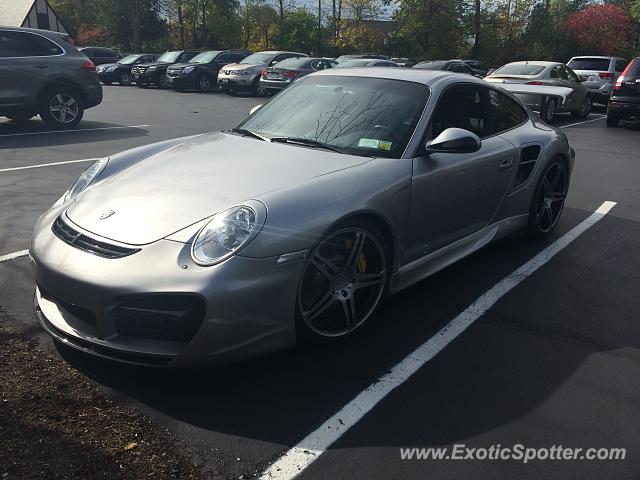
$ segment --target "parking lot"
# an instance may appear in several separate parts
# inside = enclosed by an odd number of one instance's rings
[[[95,360],[54,347],[34,320],[32,299],[34,287],[27,255],[32,227],[38,215],[53,203],[92,159],[161,140],[231,128],[264,99],[219,93],[201,94],[112,86],[104,88],[104,103],[87,112],[77,131],[49,132],[37,118],[20,127],[0,119],[0,311],[0,321],[14,322],[48,349],[100,384],[118,401],[132,405],[175,434],[197,463],[220,478],[249,478],[260,473],[293,446],[312,449],[304,440],[365,389],[375,384],[408,355],[435,336],[447,335],[441,329],[506,277],[583,222],[606,202],[617,202],[609,213],[501,296],[464,331],[441,345],[441,350],[357,420],[347,412],[338,421],[347,428],[332,437],[338,440],[309,467],[294,465],[305,479],[439,478],[637,479],[640,468],[640,330],[637,325],[640,308],[640,173],[639,126],[606,129],[602,106],[581,121],[558,115],[556,125],[564,129],[577,153],[571,188],[559,226],[550,239],[541,242],[512,238],[499,242],[385,301],[372,324],[353,339],[330,346],[298,348],[237,365],[183,372],[142,369]],[[476,448],[522,444],[530,447],[627,448],[625,460],[501,462],[486,460],[400,460],[400,448],[450,446],[457,443]],[[274,478],[290,478],[274,470]]]

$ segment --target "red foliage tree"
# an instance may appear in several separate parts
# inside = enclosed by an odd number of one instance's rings
[[[105,28],[94,25],[81,24],[78,34],[77,39],[77,44],[81,46],[94,45],[98,45],[104,42],[107,37],[107,33]]]
[[[630,30],[630,19],[623,9],[613,4],[598,4],[589,6],[569,16],[564,25],[565,29],[580,42],[583,47],[590,50],[595,54],[615,54],[624,49]]]

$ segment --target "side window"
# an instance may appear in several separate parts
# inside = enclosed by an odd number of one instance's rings
[[[450,71],[458,73],[463,73],[464,71],[459,63],[454,63],[450,65],[449,70]]]
[[[515,127],[521,124],[527,120],[528,116],[522,107],[510,98],[505,95],[494,90],[489,91],[491,117],[493,125],[492,124],[491,134],[497,134]]]
[[[235,54],[233,58],[233,63],[235,63],[239,62],[245,58],[246,58],[247,55],[245,54]]]
[[[471,85],[459,85],[451,87],[441,96],[431,121],[429,130],[431,139],[436,137],[447,128],[460,128],[468,130],[482,138],[490,134],[486,103],[486,89]]]
[[[220,55],[216,58],[215,62],[219,64],[228,64],[232,62],[233,58],[232,54],[226,53]]]
[[[178,61],[181,62],[187,62],[196,55],[199,53],[195,52],[183,52],[179,57]]]
[[[579,83],[579,79],[577,75],[573,70],[568,67],[565,68],[568,80],[575,83]]]
[[[562,77],[562,72],[561,74],[562,67],[558,65],[558,66],[553,67],[550,72],[550,77],[554,79],[561,79]]]
[[[110,56],[106,50],[102,49],[94,49],[94,56],[97,58],[105,58],[110,57]]]
[[[270,63],[270,65],[273,65],[285,59],[290,58],[294,55],[284,54],[278,54]]]
[[[62,49],[52,42],[45,38],[40,36],[22,32],[5,31],[0,33],[0,58],[42,56],[58,55],[63,53]]]
[[[626,67],[627,63],[625,60],[617,60],[615,64],[615,71],[620,73],[623,72]]]

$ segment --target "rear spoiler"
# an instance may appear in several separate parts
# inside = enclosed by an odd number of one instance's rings
[[[506,90],[514,94],[531,95],[539,95],[543,101],[550,97],[559,100],[558,104],[561,105],[573,91],[573,89],[566,87],[560,87],[541,85],[532,85],[512,83],[496,83],[493,85],[497,85]]]

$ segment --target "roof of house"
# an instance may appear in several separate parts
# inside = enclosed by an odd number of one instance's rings
[[[34,0],[2,0],[2,8],[0,8],[0,25],[7,26],[21,26],[29,13],[34,3]]]

